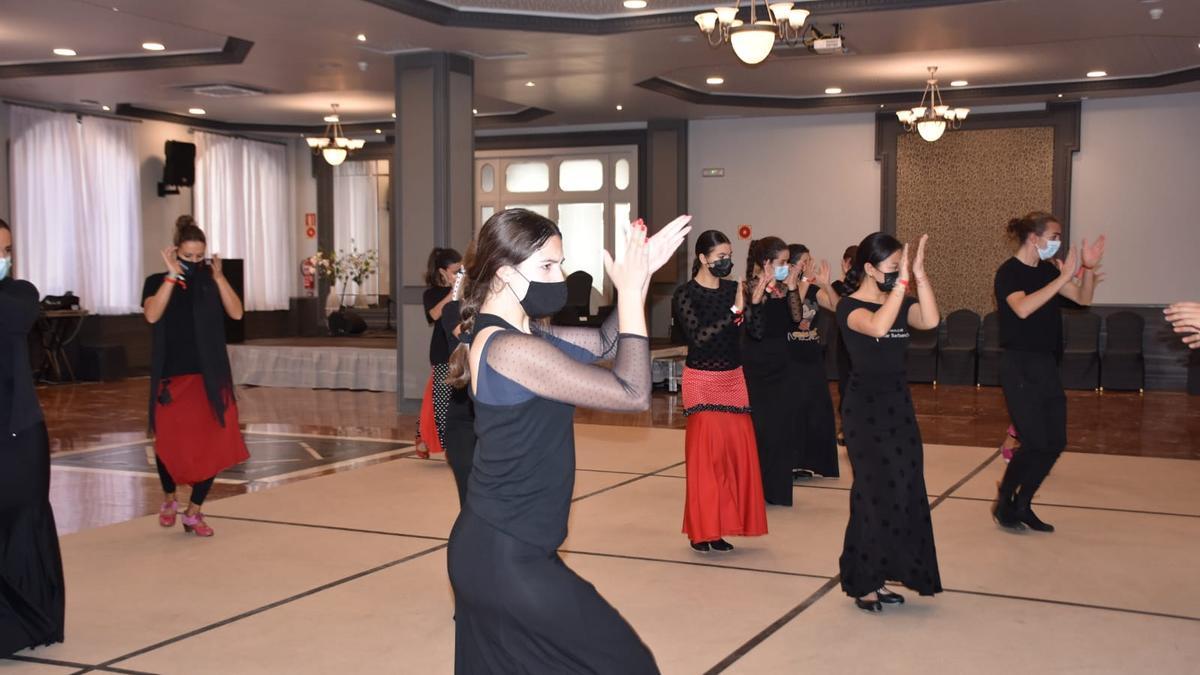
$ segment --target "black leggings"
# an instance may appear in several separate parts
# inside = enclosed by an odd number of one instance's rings
[[[1001,484],[1001,494],[1008,496],[1018,492],[1026,501],[1031,499],[1050,472],[1066,445],[1066,399],[1059,373],[1057,361],[1052,353],[1005,351],[1002,357],[1000,376],[1009,414],[1022,444],[1009,464]]]
[[[215,476],[193,485],[190,498],[190,502],[198,506],[202,505],[215,480]],[[156,465],[161,484],[164,492],[170,494],[176,493],[176,485],[160,458],[156,455],[155,457]]]

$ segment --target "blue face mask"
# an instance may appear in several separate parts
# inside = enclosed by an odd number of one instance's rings
[[[1045,249],[1039,248],[1037,249],[1040,260],[1047,260],[1055,256],[1055,255],[1059,250],[1061,246],[1061,241],[1057,240],[1051,240],[1047,242],[1047,246]]]
[[[786,264],[781,266],[776,266],[774,269],[774,277],[776,281],[785,281],[789,273],[789,268]]]
[[[0,282],[7,278],[11,270],[11,257],[7,256],[0,259]]]

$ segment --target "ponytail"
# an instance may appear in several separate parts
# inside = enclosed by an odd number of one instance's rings
[[[875,232],[864,238],[857,247],[852,265],[843,282],[846,288],[847,294],[852,294],[858,290],[866,276],[865,265],[869,263],[877,267],[897,251],[902,250],[902,245],[894,236],[880,232]]]

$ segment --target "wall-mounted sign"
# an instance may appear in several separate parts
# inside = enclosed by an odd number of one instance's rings
[[[706,168],[702,170],[702,177],[709,178],[717,178],[724,177],[724,168]]]

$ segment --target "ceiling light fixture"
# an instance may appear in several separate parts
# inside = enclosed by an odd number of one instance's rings
[[[202,108],[197,107],[193,107],[188,109],[189,114],[196,115],[206,115],[206,110]]]
[[[382,129],[375,129],[375,133],[378,134],[382,134]]]
[[[537,85],[532,81],[527,81],[525,84],[526,87],[534,87]]]
[[[968,86],[969,82],[966,80],[956,80],[951,82],[951,87],[963,87]]]
[[[472,111],[472,112],[474,115],[478,115],[478,109],[473,108]]]
[[[836,95],[842,93],[842,89],[837,87],[830,87],[825,89],[825,93],[829,95]]]
[[[623,106],[619,104],[617,105],[616,106],[616,110],[619,111],[623,111]]]
[[[101,107],[103,111],[111,111],[111,107],[107,105],[102,105]]]
[[[146,42],[142,44],[142,48],[148,51],[161,51],[165,50],[165,46],[163,44],[156,42]]]
[[[646,0],[624,0],[623,4],[625,8],[630,9],[644,9],[647,5]]]
[[[1085,75],[1090,78],[1100,78],[1107,77],[1108,73],[1102,70],[1093,70],[1095,71],[1090,71]]]
[[[919,106],[906,110],[896,111],[897,118],[904,126],[906,131],[917,131],[925,141],[934,142],[941,138],[947,128],[958,129],[970,112],[969,108],[952,108],[943,102],[935,75],[938,67],[929,67],[929,77]]]
[[[75,50],[68,48],[53,48],[53,53],[58,56],[69,57],[75,56],[78,54]]]
[[[396,119],[397,117],[397,115],[394,111],[391,115],[391,118]]]
[[[366,42],[367,38],[365,34],[359,33],[356,37],[357,41],[362,42]]]
[[[713,76],[706,79],[706,83],[709,85],[722,85],[725,81],[723,77],[717,76]]]
[[[716,7],[713,11],[700,13],[693,18],[713,48],[729,42],[740,61],[750,65],[760,63],[768,57],[773,48],[777,38],[792,44],[803,41],[806,30],[804,24],[810,12],[804,9],[793,9],[794,2],[762,2],[763,7],[759,10],[757,0],[748,0],[750,10],[748,23],[738,18],[741,0],[733,6]]]
[[[330,166],[337,166],[344,162],[350,151],[360,149],[365,145],[365,141],[360,139],[348,139],[344,134],[338,113],[338,104],[330,104],[334,114],[324,117],[328,124],[322,137],[307,137],[306,141],[309,147],[313,149],[314,153],[319,152]]]

